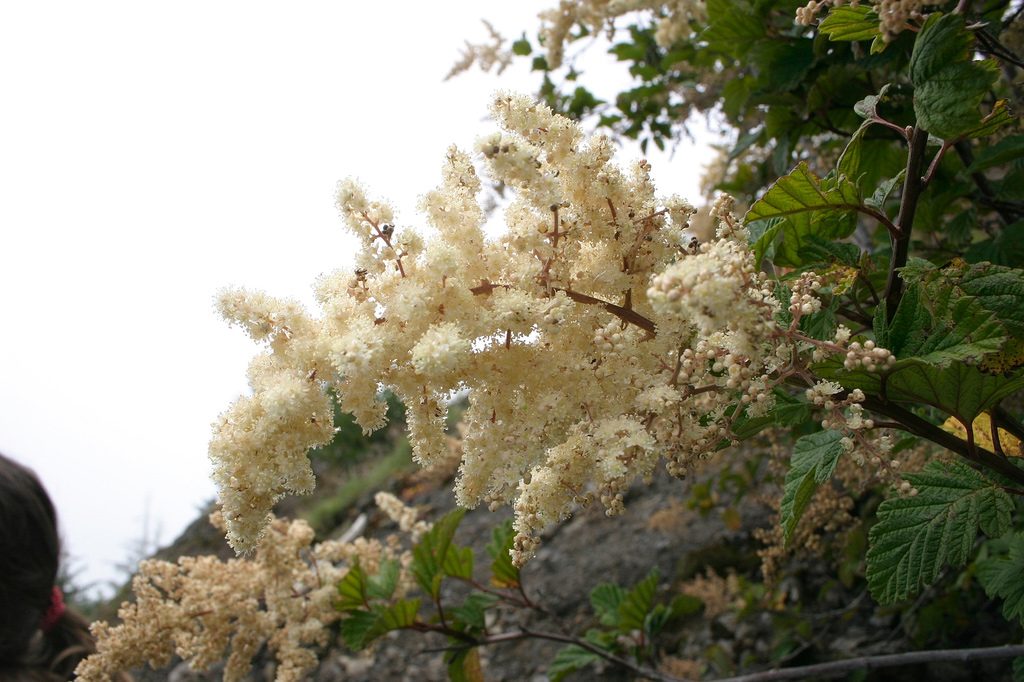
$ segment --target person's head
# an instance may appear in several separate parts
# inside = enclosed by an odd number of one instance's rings
[[[59,590],[55,590],[60,552],[56,513],[50,498],[33,472],[0,454],[0,682],[18,682],[34,680],[72,679],[73,671],[79,660],[95,649],[85,622],[78,614],[64,608]]]

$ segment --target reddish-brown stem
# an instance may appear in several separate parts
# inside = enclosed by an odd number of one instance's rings
[[[902,296],[903,282],[898,272],[907,262],[912,230],[918,201],[925,186],[921,173],[929,134],[918,125],[911,135],[905,178],[897,224],[897,234],[891,235],[892,253],[885,296],[887,319],[891,322]]]
[[[625,322],[632,324],[644,330],[653,338],[656,334],[656,328],[654,322],[635,311],[598,298],[567,289],[556,288],[552,291],[562,291],[572,300],[578,303],[600,305],[608,312]],[[485,281],[469,290],[475,295],[489,295],[495,288],[511,288],[510,285],[492,283]]]

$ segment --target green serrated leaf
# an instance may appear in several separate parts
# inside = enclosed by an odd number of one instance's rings
[[[755,258],[755,262],[759,264],[766,257],[773,261],[775,251],[774,244],[783,227],[783,220],[778,218],[765,221],[755,221],[747,225],[752,242],[751,247]]]
[[[737,0],[709,0],[706,4],[708,22],[708,26],[701,35],[713,50],[718,50],[739,58],[764,35],[765,27],[760,17],[744,2]]]
[[[532,53],[532,46],[525,36],[512,43],[511,47],[513,54],[520,56],[526,56]]]
[[[453,645],[460,647],[447,653],[445,657],[449,682],[485,682],[479,656],[479,649],[475,647],[466,648],[465,643],[458,640],[450,640]]]
[[[881,604],[890,604],[910,597],[922,587],[935,581],[945,566],[961,566],[967,561],[979,529],[991,538],[1003,534],[1009,525],[1013,502],[1000,487],[965,464],[930,462],[921,473],[903,475],[918,491],[917,495],[891,498],[883,502],[877,511],[878,521],[870,531],[867,558],[867,577],[870,592]]]
[[[985,263],[977,263],[965,268],[949,269],[949,275],[958,276],[957,286],[965,293],[976,298],[983,307],[992,312],[1012,336],[1019,338],[1024,337],[1024,270]]]
[[[978,126],[973,127],[963,133],[961,137],[970,138],[978,138],[987,137],[1007,125],[1011,124],[1016,120],[1009,108],[1007,100],[1003,99],[997,101],[992,110],[981,122]]]
[[[618,628],[625,630],[642,629],[647,615],[652,609],[659,576],[659,571],[655,568],[650,571],[647,577],[640,581],[631,589],[625,593],[618,609]]]
[[[510,553],[513,547],[515,532],[513,528],[511,518],[495,528],[492,532],[492,538],[486,549],[492,559],[491,568],[491,581],[495,586],[505,588],[517,588],[520,584],[520,571],[512,562]]]
[[[461,568],[465,556],[458,551],[451,552],[454,534],[465,513],[465,509],[456,509],[438,520],[413,549],[413,559],[411,570],[421,588],[435,600],[439,597],[441,581],[446,571]],[[453,559],[448,557],[450,552],[456,555]]]
[[[862,255],[860,248],[855,244],[844,242],[837,242],[824,239],[811,234],[801,251],[802,255],[820,262],[836,262],[854,268],[859,267]],[[834,295],[841,292],[833,291]]]
[[[461,604],[449,610],[450,615],[454,617],[457,623],[481,632],[485,627],[485,621],[486,611],[495,605],[499,600],[498,596],[481,592],[471,592]]]
[[[982,148],[977,157],[967,170],[971,173],[978,172],[1024,157],[1024,135],[1013,135],[1004,138],[992,146]]]
[[[994,237],[972,244],[963,257],[969,262],[980,265],[984,262],[999,265],[1020,268],[1024,265],[1024,219],[1007,226]],[[1010,318],[1009,321],[1001,319],[1009,331],[1019,338],[1021,336],[1020,327],[1021,321]]]
[[[855,184],[843,177],[826,182],[819,179],[811,171],[805,162],[801,162],[792,172],[776,181],[746,214],[745,221],[780,219],[779,228],[782,239],[776,250],[775,264],[797,267],[803,263],[800,254],[801,247],[811,235],[824,239],[839,239],[851,235],[856,226],[855,211],[862,208],[859,193]]]
[[[860,174],[861,158],[861,149],[863,138],[867,131],[871,126],[873,122],[869,120],[863,122],[854,133],[841,154],[837,164],[837,169],[839,173],[849,179],[856,181]]]
[[[982,121],[979,109],[982,99],[998,78],[998,64],[993,61],[976,62],[972,60],[973,35],[966,29],[962,15],[934,13],[929,17],[916,39],[910,64],[911,78],[914,85],[914,107],[918,125],[943,140],[952,140],[980,126]]]
[[[785,479],[783,496],[780,506],[780,523],[784,532],[784,541],[788,544],[804,511],[812,498],[817,486],[826,481],[832,476],[843,449],[841,442],[843,436],[839,431],[827,430],[801,437],[794,443],[790,466]]]
[[[354,651],[361,651],[368,642],[367,638],[377,621],[377,614],[370,611],[353,611],[347,617],[340,621],[340,633],[346,645]]]
[[[884,205],[896,187],[902,185],[905,177],[905,170],[901,170],[899,174],[893,178],[883,181],[875,190],[870,198],[866,199],[864,203],[880,212],[884,212]]]
[[[337,604],[338,610],[362,609],[369,602],[367,591],[367,576],[357,560],[349,569],[337,586],[340,598]]]
[[[977,577],[989,596],[1004,599],[1003,616],[1011,621],[1017,620],[1024,623],[1024,552],[1024,533],[1017,533],[1004,538],[1000,542],[989,544],[999,547],[990,557],[978,563]]]
[[[603,660],[599,655],[574,644],[570,644],[559,650],[549,665],[547,671],[548,679],[552,682],[559,682],[571,673]]]
[[[832,8],[825,19],[819,25],[819,31],[829,36],[831,41],[853,41],[873,39],[880,35],[879,24],[879,18],[870,4],[854,6],[845,5]]]
[[[603,583],[594,588],[590,594],[590,603],[601,623],[606,626],[617,627],[619,619],[619,608],[625,596],[625,592],[619,585],[612,583]]]
[[[445,557],[442,569],[445,576],[471,580],[472,576],[474,563],[474,556],[471,548],[451,545]]]
[[[975,296],[959,296],[952,287],[940,284],[930,285],[912,284],[901,301],[887,335],[890,343],[889,349],[899,358],[913,358],[920,362],[946,367],[952,361],[980,361],[986,354],[998,351],[1007,339],[1005,329],[990,310],[986,309]]]
[[[1009,395],[1024,388],[1024,369],[1008,375],[991,375],[963,363],[953,363],[947,367],[937,367],[911,359],[898,362],[886,375],[884,398],[890,402],[930,405],[958,418],[962,423],[971,423],[981,413]],[[849,371],[844,368],[841,360],[833,358],[813,365],[814,373],[821,378],[836,381],[849,390],[860,389],[867,394],[883,395],[881,376],[860,370]]]
[[[377,574],[369,577],[366,582],[366,592],[369,597],[386,600],[391,598],[397,586],[400,570],[400,564],[397,560],[389,559],[382,559],[380,563],[380,569]]]
[[[675,597],[669,606],[669,614],[672,619],[677,619],[696,614],[703,610],[704,606],[704,601],[697,597],[685,594],[680,594]]]
[[[853,107],[855,113],[865,119],[873,119],[878,118],[877,108],[880,103],[886,99],[888,91],[892,85],[886,82],[879,90],[878,94],[874,95],[870,95],[855,103]]]

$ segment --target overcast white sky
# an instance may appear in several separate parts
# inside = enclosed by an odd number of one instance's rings
[[[415,199],[436,184],[447,145],[468,146],[491,125],[483,121],[490,92],[500,88],[534,91],[538,79],[521,68],[498,78],[475,73],[442,83],[464,39],[485,37],[480,18],[488,18],[510,38],[536,28],[536,13],[557,0],[365,3],[329,2],[184,1],[171,3],[97,2],[2,3],[0,11],[0,451],[37,469],[62,515],[64,538],[84,581],[106,582],[142,533],[146,511],[168,543],[194,518],[197,508],[214,495],[206,452],[211,423],[245,387],[245,368],[256,348],[236,329],[231,329],[213,314],[212,297],[225,285],[245,285],[310,301],[309,286],[318,274],[345,266],[351,254],[332,202],[336,180],[353,175],[400,207],[399,223],[416,224]],[[694,197],[703,153],[683,149],[672,160],[653,158],[662,193]],[[611,70],[600,77],[612,91],[623,76]],[[618,158],[625,162],[638,152],[626,149]]]

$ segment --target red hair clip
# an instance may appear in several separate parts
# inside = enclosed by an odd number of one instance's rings
[[[40,629],[46,632],[50,632],[64,614],[66,610],[62,592],[59,587],[54,586],[51,593],[50,603],[40,625]]]

